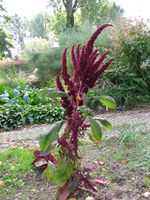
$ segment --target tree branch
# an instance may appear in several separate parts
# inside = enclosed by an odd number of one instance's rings
[[[73,13],[77,12],[76,11],[78,0],[75,0],[73,7]]]
[[[66,9],[67,6],[65,0],[62,0],[65,7]]]

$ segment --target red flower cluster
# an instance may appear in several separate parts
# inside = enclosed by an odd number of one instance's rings
[[[72,153],[72,150],[69,144],[68,143],[66,138],[64,137],[60,137],[58,140],[58,144],[59,144],[63,147],[67,149],[68,151]]]
[[[61,82],[58,74],[56,80],[57,87],[60,91],[68,93],[66,97],[62,97],[62,105],[65,109],[65,113],[67,118],[67,124],[66,128],[67,130],[70,126],[72,128],[72,132],[70,140],[74,147],[74,151],[76,158],[77,156],[78,142],[78,138],[79,130],[82,129],[83,124],[83,120],[79,113],[78,112],[78,108],[83,105],[83,94],[88,92],[89,88],[90,88],[94,87],[95,83],[99,77],[107,68],[113,60],[114,59],[110,59],[108,62],[102,63],[109,52],[110,51],[106,51],[103,55],[99,56],[99,52],[98,49],[94,49],[94,43],[96,39],[103,29],[109,26],[113,26],[110,24],[105,24],[101,26],[100,26],[91,37],[87,43],[87,44],[83,46],[81,50],[80,49],[80,43],[77,47],[75,53],[75,46],[72,47],[71,51],[71,55],[74,72],[74,75],[72,80],[71,77],[68,71],[67,60],[66,53],[67,55],[67,47],[64,51],[62,58],[61,75],[67,88],[66,91]],[[62,146],[64,144],[64,140],[63,142]],[[60,140],[59,143],[61,144]]]
[[[35,157],[36,156],[34,160],[33,159],[33,164],[38,168],[43,170],[47,168],[48,164],[49,161],[54,164],[55,168],[56,167],[58,166],[57,162],[54,157],[54,156],[49,153],[45,155],[42,155],[40,151],[41,150],[35,150],[34,153]]]

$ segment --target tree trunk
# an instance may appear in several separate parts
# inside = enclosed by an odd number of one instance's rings
[[[75,27],[74,26],[74,15],[73,8],[73,4],[72,0],[66,0],[66,5],[67,19],[66,27],[69,28]]]
[[[73,28],[74,26],[74,15],[73,14],[67,13],[67,20],[66,27],[69,28]]]

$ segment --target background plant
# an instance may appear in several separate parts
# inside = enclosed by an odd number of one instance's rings
[[[64,113],[64,111],[60,104],[59,100],[57,100],[53,101],[53,100],[49,98],[45,98],[44,96],[40,94],[38,90],[31,88],[28,87],[23,84],[21,84],[14,88],[13,88],[3,85],[0,86],[0,129],[9,130],[20,128],[25,125],[29,125],[44,123],[50,123],[58,121],[64,118],[65,118]]]
[[[141,104],[150,103],[149,83],[150,85],[149,76],[150,71],[149,64],[149,40],[150,38],[147,25],[142,21],[135,21],[135,23],[129,20],[125,20],[123,17],[120,22],[120,28],[114,28],[110,29],[111,35],[111,40],[113,45],[111,54],[116,58],[115,61],[105,75],[99,81],[97,85],[96,89],[94,89],[94,93],[100,95],[109,95],[115,98],[117,102],[118,108],[123,109],[127,109]],[[93,98],[89,97],[91,98],[87,98],[87,105],[94,108],[98,110],[99,102]]]

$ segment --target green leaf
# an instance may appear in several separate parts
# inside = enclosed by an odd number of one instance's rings
[[[52,176],[52,178],[53,182],[57,184],[61,183],[61,184],[66,182],[72,174],[73,170],[73,165],[72,163],[68,161],[64,161],[54,172]]]
[[[42,151],[46,151],[50,146],[52,143],[53,142],[57,140],[58,138],[58,134],[60,130],[65,122],[65,120],[60,120],[62,121],[57,122],[53,125],[49,126],[51,127],[49,128],[42,134],[41,134],[39,139],[40,147]]]
[[[90,125],[93,135],[94,136],[96,140],[100,141],[102,137],[102,130],[100,126],[96,120],[92,119],[90,119]]]
[[[48,166],[44,171],[42,174],[42,178],[46,177],[48,181],[49,182],[52,176],[53,171],[49,165]]]
[[[92,97],[95,96],[95,92],[92,90],[91,90],[88,92],[88,96]]]
[[[43,89],[39,90],[39,94],[42,95],[47,96],[45,97],[55,98],[60,97],[64,97],[67,95],[63,92],[55,89],[48,88]]]
[[[104,119],[98,119],[101,123],[103,126],[105,130],[111,130],[112,128],[112,127],[111,123]]]
[[[91,132],[87,132],[88,135],[90,140],[92,141],[96,140],[95,139],[92,133]]]
[[[56,199],[59,200],[66,200],[72,192],[73,195],[73,192],[77,189],[79,181],[76,177],[74,180],[70,179],[70,180],[66,185],[66,183],[61,187],[59,189],[56,194]]]
[[[112,109],[116,109],[116,103],[114,99],[112,97],[108,96],[101,96],[97,98],[103,105],[107,107]]]

